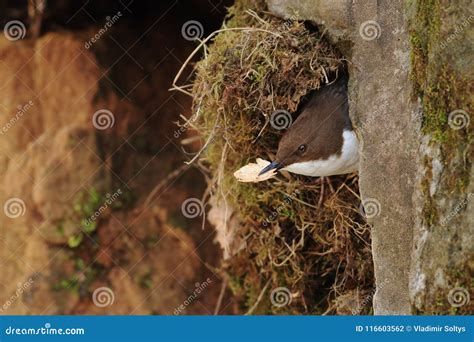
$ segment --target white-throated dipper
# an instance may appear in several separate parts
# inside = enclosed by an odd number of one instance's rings
[[[358,141],[352,126],[348,113],[347,78],[340,76],[335,82],[323,87],[311,94],[308,101],[301,110],[301,113],[280,140],[276,159],[261,171],[260,175],[273,169],[284,170],[294,173],[313,177],[345,174],[357,171],[358,167]]]

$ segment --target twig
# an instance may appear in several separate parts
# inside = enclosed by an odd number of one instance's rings
[[[204,40],[200,41],[199,45],[195,48],[185,61],[179,70],[175,77],[173,81],[173,89],[179,90],[182,88],[176,84],[180,77],[182,73],[191,60],[208,41],[217,34],[222,32],[231,31],[252,31],[265,32],[276,36],[281,38],[281,35],[274,32],[268,30],[249,27],[240,27],[236,28],[226,28],[217,30],[213,32],[207,37]]]
[[[296,251],[295,253],[296,248],[294,246],[294,240],[292,241],[293,245],[293,248],[290,247],[285,241],[286,240],[282,240],[283,242],[289,250],[290,251],[290,255],[287,256],[282,262],[278,263],[276,261],[272,260],[272,262],[276,267],[280,267],[286,264],[292,257],[296,255]],[[280,254],[282,254],[281,252]]]
[[[286,193],[280,190],[277,191],[296,201],[302,204],[314,209],[318,209],[319,208],[315,206],[301,200],[290,195],[289,195]]]
[[[348,186],[344,183],[342,184],[355,196],[360,200],[361,200],[361,199],[360,195],[355,192]]]
[[[222,283],[221,289],[219,295],[213,315],[218,315],[221,307],[223,298],[227,287],[228,281],[227,277],[225,277]]]
[[[46,8],[46,0],[28,0],[28,14],[30,21],[30,26],[31,34],[32,38],[36,40],[40,36],[41,32],[41,28],[45,10]]]
[[[335,192],[334,187],[332,185],[331,178],[329,177],[324,177],[327,183],[328,184],[331,191],[333,193]]]
[[[262,290],[253,306],[249,309],[245,315],[251,315],[253,312],[255,310],[262,299],[267,289],[270,284],[271,279],[269,279]]]
[[[330,83],[329,82],[326,71],[325,71],[324,67],[321,67],[322,70],[325,78],[326,84]]]
[[[247,13],[262,23],[266,25],[264,26],[268,26],[269,23],[263,19],[259,17],[257,13],[254,10],[250,9],[245,11],[247,12],[245,13]]]
[[[325,181],[321,180],[320,197],[318,203],[318,208],[320,208],[322,204],[324,197],[324,190],[325,192],[324,186],[324,182]],[[323,178],[322,176],[321,178]]]
[[[206,148],[213,138],[214,137],[213,135],[216,128],[219,120],[219,116],[217,116],[216,119],[216,121],[212,130],[207,140],[203,146],[190,161],[184,163],[187,165],[189,165],[191,164],[199,157],[202,152]]]
[[[184,169],[188,168],[188,165],[181,165],[180,167],[169,174],[168,173],[167,177],[157,184],[147,197],[142,207],[148,207],[150,203],[158,192],[172,179],[178,176]]]

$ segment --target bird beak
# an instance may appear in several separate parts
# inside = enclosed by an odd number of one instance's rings
[[[272,170],[276,170],[276,171],[282,168],[283,166],[280,162],[276,161],[272,161],[270,164],[260,171],[259,176],[267,172]]]

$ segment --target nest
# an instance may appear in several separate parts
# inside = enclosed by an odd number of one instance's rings
[[[196,64],[192,89],[194,116],[187,122],[198,130],[203,138],[204,145],[197,157],[210,174],[209,196],[232,207],[240,223],[238,234],[245,242],[245,247],[227,261],[224,267],[230,286],[243,310],[261,314],[278,313],[337,313],[337,297],[355,293],[361,296],[372,291],[373,281],[369,227],[361,215],[356,174],[320,180],[284,173],[272,180],[255,184],[238,183],[233,176],[234,171],[258,157],[270,159],[275,155],[282,131],[270,123],[271,114],[283,110],[296,113],[305,95],[325,84],[344,67],[344,59],[315,28],[306,23],[277,18],[269,13],[264,2],[241,0],[231,7],[223,28],[200,44],[200,49],[204,49],[204,58]],[[286,306],[274,302],[277,288],[284,289],[288,296]],[[367,313],[371,305],[356,309],[359,314]],[[355,298],[353,302],[361,302],[363,298]],[[183,92],[190,88],[180,87]]]

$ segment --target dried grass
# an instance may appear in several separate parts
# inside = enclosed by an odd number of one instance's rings
[[[229,15],[223,29],[200,45],[205,57],[196,66],[192,92],[194,100],[194,114],[189,123],[201,133],[205,142],[198,159],[209,170],[210,180],[209,196],[225,201],[236,210],[241,223],[240,232],[247,246],[224,265],[231,287],[245,312],[250,308],[252,313],[336,313],[336,298],[351,293],[364,293],[371,289],[373,282],[369,227],[359,213],[357,175],[351,175],[318,180],[283,173],[275,179],[257,184],[238,183],[233,177],[233,172],[257,157],[270,159],[275,154],[281,133],[269,124],[270,115],[276,110],[296,111],[301,100],[309,91],[319,88],[333,74],[343,67],[343,59],[317,31],[300,22],[285,21],[268,13],[263,1],[242,0],[237,2],[229,11]],[[291,304],[280,308],[270,305],[270,289],[284,286],[294,295]],[[187,91],[190,87],[178,87],[175,82],[175,87]],[[361,313],[368,313],[368,307],[362,309]]]

